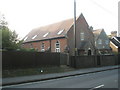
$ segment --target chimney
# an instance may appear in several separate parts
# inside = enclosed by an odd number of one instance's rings
[[[111,36],[113,37],[117,37],[117,31],[111,31]]]
[[[89,28],[92,32],[93,28],[91,25]]]

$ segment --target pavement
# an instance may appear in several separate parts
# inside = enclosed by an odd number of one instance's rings
[[[18,89],[31,89],[35,88],[35,90],[36,90],[36,88],[40,90],[44,90],[44,88],[48,89],[49,88],[53,88],[51,89],[55,88],[55,90],[61,90],[60,88],[64,89],[65,88],[70,88],[68,89],[72,88],[72,90],[76,89],[74,88],[79,88],[79,90],[100,90],[98,89],[102,90],[100,89],[105,90],[103,89],[107,90],[105,89],[108,88],[108,90],[119,90],[118,87],[119,89],[119,84],[118,77],[119,79],[118,74],[119,76],[120,72],[117,71],[120,70],[120,69],[112,69],[114,70],[109,70],[101,72],[93,73],[86,74],[74,76],[62,78],[57,79],[45,80],[46,81],[32,82],[26,83],[14,85],[5,86],[1,87],[4,88],[1,90],[5,90],[9,89],[13,90],[17,88]]]
[[[80,75],[92,73],[105,71],[110,70],[116,69],[120,68],[120,66],[116,65],[117,66],[110,66],[100,67],[88,68],[84,69],[80,69],[73,71],[66,72],[60,73],[46,74],[42,75],[38,75],[24,76],[18,77],[4,78],[2,80],[2,86],[14,85],[19,84],[27,83],[32,82],[42,81],[47,80],[55,79],[67,77]]]

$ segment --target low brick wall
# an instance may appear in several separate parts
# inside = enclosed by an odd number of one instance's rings
[[[28,68],[42,66],[48,66],[46,65],[50,66],[48,65],[52,66],[50,65],[55,66],[60,66],[62,61],[62,64],[66,64],[66,61],[65,60],[67,56],[65,55],[67,54],[57,53],[50,53],[34,52],[15,52],[5,51],[3,52],[2,53],[2,68],[5,69],[9,69],[24,68]],[[63,57],[65,59],[62,59]],[[62,58],[60,58],[61,56]]]

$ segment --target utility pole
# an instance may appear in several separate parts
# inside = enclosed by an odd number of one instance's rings
[[[74,51],[75,55],[75,67],[76,65],[77,56],[76,58],[77,55],[77,51],[76,40],[76,0],[74,0],[74,33],[75,45],[75,53]]]
[[[74,0],[74,33],[75,45],[75,57],[77,54],[76,51],[77,53],[76,41],[76,0]]]

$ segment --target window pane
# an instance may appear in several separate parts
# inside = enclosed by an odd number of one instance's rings
[[[61,30],[56,34],[60,35],[64,30],[65,29]]]
[[[105,41],[106,45],[109,44],[109,41],[107,40]]]
[[[49,32],[45,34],[44,33],[43,37],[47,37],[49,33]]]
[[[44,47],[44,43],[42,43],[41,47],[41,51],[45,51]]]
[[[98,41],[98,44],[102,44],[102,40],[100,38]]]
[[[60,43],[57,41],[55,45],[56,45],[55,51],[58,52],[60,52]]]
[[[81,40],[84,40],[84,33],[80,33],[80,36]]]

